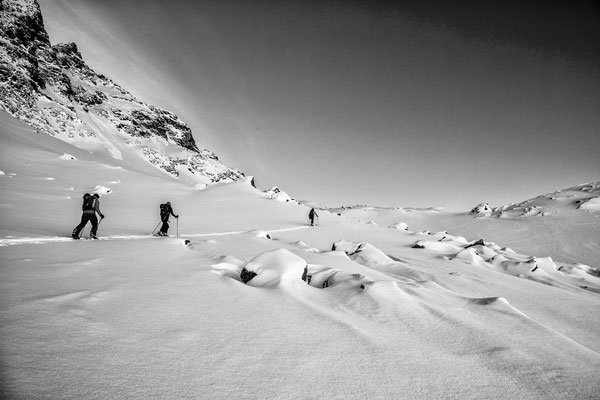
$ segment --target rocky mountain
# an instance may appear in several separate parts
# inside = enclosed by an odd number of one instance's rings
[[[38,132],[48,134],[81,148],[117,159],[140,159],[157,167],[174,177],[180,177],[182,173],[193,183],[208,183],[226,180],[237,180],[244,177],[243,173],[223,165],[212,151],[198,148],[190,128],[173,113],[142,102],[107,77],[94,71],[85,63],[75,43],[51,45],[37,0],[0,0],[0,109],[36,128]]]

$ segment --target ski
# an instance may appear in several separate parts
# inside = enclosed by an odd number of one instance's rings
[[[83,236],[79,237],[73,234],[69,236],[69,237],[74,240],[105,240],[112,239],[112,237],[110,236],[99,237],[97,236],[91,237],[93,236]]]

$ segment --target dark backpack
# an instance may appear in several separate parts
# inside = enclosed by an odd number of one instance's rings
[[[94,197],[90,195],[86,195],[88,196],[84,196],[83,200],[82,209],[84,211],[89,210],[93,210],[94,208]]]

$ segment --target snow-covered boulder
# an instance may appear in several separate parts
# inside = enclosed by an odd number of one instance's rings
[[[265,196],[270,199],[275,200],[282,202],[293,202],[297,204],[299,204],[296,200],[292,198],[289,194],[283,191],[276,186],[273,186],[272,188],[266,191],[265,192]]]
[[[470,214],[481,215],[491,215],[491,214],[493,210],[492,209],[487,202],[483,202],[485,203],[481,203],[475,207],[470,211]]]
[[[389,225],[389,228],[394,229],[403,230],[408,231],[408,224],[404,222],[400,222],[395,224]]]

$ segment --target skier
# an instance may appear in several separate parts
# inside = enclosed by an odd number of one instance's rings
[[[169,223],[168,223],[170,215],[178,219],[178,215],[175,215],[171,206],[171,202],[168,202],[160,205],[160,215],[162,223],[162,227],[158,233],[159,236],[168,236]]]
[[[80,224],[73,230],[72,235],[73,239],[80,239],[79,235],[86,225],[89,220],[91,222],[92,226],[90,233],[90,238],[97,239],[96,235],[98,226],[98,220],[96,216],[97,212],[101,220],[105,217],[100,211],[100,207],[99,194],[90,195],[89,193],[85,193],[83,197],[82,211],[82,215]]]
[[[316,216],[318,219],[318,215],[315,211],[314,208],[311,208],[311,209],[308,216],[309,217],[310,225],[313,226],[314,226],[314,220]]]

